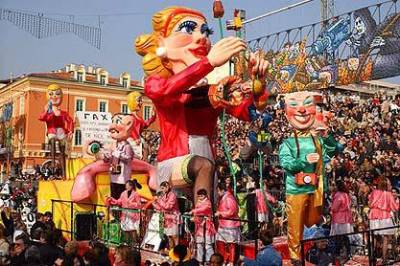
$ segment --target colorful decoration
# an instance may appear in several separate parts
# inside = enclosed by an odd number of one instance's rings
[[[220,88],[210,89],[210,84],[203,78],[215,68],[224,64],[235,54],[246,49],[246,44],[238,38],[232,37],[224,38],[211,47],[209,36],[212,32],[208,25],[204,15],[198,11],[183,7],[170,7],[156,13],[153,17],[153,33],[140,36],[136,39],[136,52],[143,57],[143,68],[148,77],[145,82],[145,93],[154,103],[160,124],[161,136],[161,141],[158,153],[158,183],[171,180],[173,186],[183,186],[194,185],[195,190],[205,189],[210,196],[213,176],[213,155],[211,145],[214,131],[219,114],[226,108],[227,112],[241,119],[249,120],[249,114],[248,107],[253,105],[253,95],[244,93],[246,85],[242,82],[235,83],[228,79],[220,82]],[[250,72],[263,77],[268,65],[262,57],[257,58],[253,56],[249,68]],[[227,100],[222,94],[223,90],[232,96]],[[196,178],[199,174],[203,178]],[[195,173],[189,176],[188,172]],[[209,93],[212,100],[210,104]]]
[[[299,27],[253,40],[248,43],[255,50],[265,50],[265,57],[270,63],[267,76],[268,88],[283,93],[311,89],[317,89],[350,84],[373,79],[381,79],[400,75],[400,69],[397,65],[400,61],[400,40],[397,35],[400,30],[400,13],[389,6],[394,3],[389,2],[367,8],[360,9],[331,19],[322,23],[318,23],[303,27]],[[238,59],[235,64],[237,71],[241,71],[243,62]],[[315,34],[319,29],[319,34]]]
[[[53,172],[56,166],[55,159],[56,161],[56,142],[59,142],[60,156],[58,159],[61,166],[63,178],[65,175],[65,142],[67,138],[71,139],[73,134],[74,128],[73,120],[69,113],[60,109],[62,102],[63,98],[63,94],[61,88],[56,84],[50,84],[47,89],[47,96],[48,104],[44,108],[44,112],[39,115],[39,120],[45,122],[47,127],[47,135],[51,150]]]
[[[303,235],[304,225],[309,227],[319,221],[323,205],[323,194],[327,188],[327,181],[324,175],[324,165],[334,155],[338,148],[337,143],[332,136],[322,137],[319,135],[312,135],[317,113],[317,104],[320,100],[320,95],[306,91],[292,93],[285,95],[286,112],[286,116],[290,124],[293,128],[293,132],[291,136],[283,141],[280,147],[279,155],[280,163],[286,174],[286,198],[288,222],[288,241],[291,260],[300,260],[300,241]]]
[[[79,171],[74,184],[71,194],[71,200],[78,202],[88,198],[96,191],[96,185],[94,181],[94,177],[101,172],[109,172],[111,181],[111,196],[117,199],[125,188],[125,184],[127,180],[131,179],[132,169],[147,172],[150,176],[149,184],[151,188],[155,188],[155,171],[154,167],[145,162],[133,158],[133,152],[131,147],[127,140],[130,136],[134,125],[134,117],[130,115],[120,114],[115,114],[109,129],[112,139],[116,140],[116,145],[112,150],[106,149],[100,149],[99,160],[86,166]]]

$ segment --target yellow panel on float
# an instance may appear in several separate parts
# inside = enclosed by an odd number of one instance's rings
[[[73,159],[67,161],[67,175],[66,180],[43,181],[39,181],[39,187],[37,196],[38,212],[43,213],[47,211],[52,211],[52,200],[57,200],[68,201],[66,202],[54,202],[53,207],[53,217],[56,227],[65,231],[71,231],[71,214],[74,220],[77,213],[92,212],[93,208],[92,204],[105,205],[105,198],[110,195],[110,179],[108,174],[101,174],[96,176],[96,192],[85,202],[91,204],[78,203],[73,203],[73,213],[70,202],[71,200],[70,194],[74,182],[74,178],[81,168],[94,161],[93,160],[87,159]],[[141,197],[148,199],[152,198],[151,192],[147,184],[148,180],[148,176],[145,174],[133,174],[131,179],[135,179],[142,185],[142,189],[137,190]],[[103,211],[105,215],[107,212],[106,208],[102,207],[96,207],[96,213]]]

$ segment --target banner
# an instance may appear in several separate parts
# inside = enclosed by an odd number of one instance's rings
[[[112,117],[111,113],[105,112],[95,112],[79,111],[75,113],[78,119],[79,127],[81,131],[82,135],[82,144],[85,146],[94,141],[101,143],[102,145],[106,147],[112,144],[113,141],[108,130],[110,125],[112,121]]]
[[[261,50],[270,64],[267,77],[268,89],[282,93],[301,90],[319,89],[333,86],[346,85],[363,81],[387,78],[400,75],[400,17],[398,1],[387,1],[383,3],[367,7],[334,17],[328,20],[306,26],[302,26],[262,37],[249,41],[249,45],[252,50]],[[243,69],[246,59],[236,61],[235,71]]]

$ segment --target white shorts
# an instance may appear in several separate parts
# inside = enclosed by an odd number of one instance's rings
[[[240,242],[241,234],[240,227],[219,227],[217,232],[216,239],[217,241],[221,241],[227,243],[236,243]]]
[[[138,231],[140,226],[140,220],[135,221],[127,217],[125,217],[121,222],[121,229],[124,231]]]
[[[389,227],[393,227],[394,225],[392,218],[388,218],[386,219],[374,219],[370,220],[370,228],[371,230],[376,229],[386,228]],[[395,228],[391,228],[393,229],[379,230],[375,231],[374,234],[381,235],[394,235],[395,233]]]
[[[261,222],[268,223],[269,220],[268,213],[259,213],[257,214],[258,216],[258,222]]]
[[[65,132],[63,128],[56,128],[56,132],[55,134],[51,133],[48,134],[48,139],[52,139],[55,138],[59,140],[62,140],[66,138],[66,136]]]
[[[349,223],[341,224],[336,223],[332,223],[331,225],[331,229],[330,234],[331,236],[336,235],[338,235],[352,233],[354,232],[353,225]]]
[[[205,157],[214,162],[213,156],[209,140],[206,136],[189,135],[189,148],[190,154],[172,158],[162,161],[157,164],[158,186],[165,181],[171,182],[173,187],[182,187],[186,186],[192,182],[192,181],[188,179],[187,167],[190,160],[194,155]]]
[[[179,232],[179,228],[178,224],[174,224],[173,226],[168,228],[164,228],[164,231],[165,235],[170,236],[178,236]]]

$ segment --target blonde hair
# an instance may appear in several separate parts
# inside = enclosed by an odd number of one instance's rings
[[[155,54],[158,47],[158,41],[160,37],[167,37],[178,22],[189,15],[205,18],[203,14],[196,10],[184,7],[173,6],[164,9],[154,14],[152,19],[153,33],[141,35],[135,39],[135,47],[136,51],[139,55],[143,56],[142,63],[143,68],[146,75],[156,74],[166,78],[172,75],[172,68],[167,60],[163,60]]]
[[[129,93],[127,97],[127,101],[128,107],[131,112],[135,111],[135,108],[136,110],[138,104],[137,103],[137,99],[142,96],[142,93],[138,92],[139,91],[136,91]]]
[[[48,101],[50,99],[49,92],[53,92],[57,90],[61,90],[61,87],[57,84],[51,84],[47,87],[47,91],[46,96]]]

